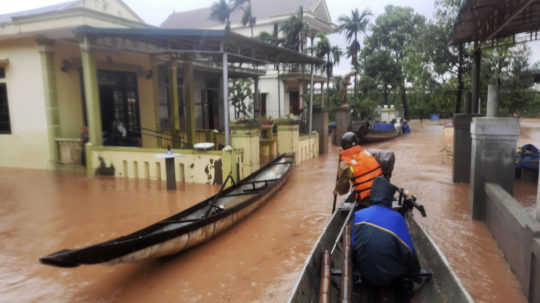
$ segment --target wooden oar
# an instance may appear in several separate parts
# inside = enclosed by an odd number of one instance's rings
[[[320,292],[319,303],[330,303],[330,287],[331,267],[331,263],[329,251],[325,250],[322,257],[321,276]]]
[[[340,303],[348,303],[352,302],[352,261],[351,236],[351,224],[346,224],[346,225],[343,237],[343,252],[342,271],[342,275],[340,297]]]
[[[335,212],[336,205],[337,199],[337,192],[334,191],[333,203],[332,214]],[[338,156],[338,167],[336,175],[336,186],[339,179],[339,171],[340,161],[340,156]]]

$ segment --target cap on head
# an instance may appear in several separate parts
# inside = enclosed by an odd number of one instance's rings
[[[343,149],[344,150],[348,149],[359,144],[358,138],[354,132],[346,132],[343,136],[341,140],[341,145]]]

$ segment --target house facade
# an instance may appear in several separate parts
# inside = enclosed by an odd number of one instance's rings
[[[248,37],[257,37],[264,32],[271,34],[284,22],[291,16],[298,14],[299,8],[303,9],[304,20],[309,26],[311,33],[308,35],[314,37],[317,33],[328,34],[336,31],[336,25],[332,23],[331,17],[325,0],[278,0],[274,1],[260,0],[252,0],[252,13],[256,20],[254,27],[244,26],[241,22],[243,12],[239,9],[235,10],[231,17],[231,30]],[[280,65],[279,71],[273,66],[267,66],[267,74],[259,78],[260,94],[260,115],[275,119],[288,116],[301,116],[307,108],[309,98],[310,68],[306,67],[303,71],[299,65]],[[225,25],[210,18],[211,8],[204,8],[195,10],[173,13],[161,24],[161,28],[192,28],[223,29]],[[314,84],[323,83],[326,79],[319,71],[315,71]],[[230,119],[236,119],[232,115]],[[279,35],[284,35],[280,31]]]
[[[78,60],[79,67],[81,54],[77,43],[63,42],[55,43],[56,37],[66,38],[71,35],[71,29],[77,26],[86,25],[126,28],[148,26],[134,12],[121,1],[97,1],[74,1],[33,10],[6,15],[0,15],[0,130],[0,166],[34,168],[53,168],[56,158],[55,154],[56,139],[69,138],[80,138],[84,113],[82,98],[81,76],[76,68],[71,68],[71,60]],[[118,64],[136,62],[139,58],[119,56],[112,56]],[[141,79],[138,84],[142,87],[148,86],[147,80]],[[148,66],[147,60],[142,60],[143,64]],[[144,121],[146,125],[154,121]]]
[[[149,26],[120,0],[79,0],[33,10],[0,16],[0,167],[6,167],[86,171],[88,175],[109,174],[119,177],[165,180],[165,163],[155,156],[171,148],[183,156],[175,160],[176,180],[197,183],[218,183],[231,171],[239,179],[260,167],[259,145],[245,143],[260,139],[257,131],[229,130],[225,116],[224,85],[229,79],[262,77],[265,73],[263,69],[242,68],[240,63],[274,56],[274,62],[280,61],[271,52],[310,62],[310,58],[286,50],[265,46],[239,35],[231,35],[223,31],[181,30],[167,30]],[[215,147],[211,150],[198,151],[193,148],[198,142],[213,142]],[[315,153],[306,152],[305,157],[312,157]],[[229,143],[233,148],[221,149]]]

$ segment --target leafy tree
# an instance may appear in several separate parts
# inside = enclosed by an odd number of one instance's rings
[[[254,27],[256,23],[256,17],[253,16],[252,9],[252,0],[234,0],[234,3],[235,7],[239,8],[243,11],[243,15],[241,21],[241,22],[243,26],[248,26],[249,24],[251,35],[251,37],[254,37]]]
[[[365,33],[366,28],[369,23],[369,17],[373,15],[369,10],[365,10],[361,12],[357,9],[353,9],[350,16],[341,16],[339,19],[340,23],[339,27],[339,31],[345,34],[347,41],[349,44],[347,49],[348,57],[351,58],[351,65],[356,69],[354,84],[354,96],[357,97],[357,87],[358,61],[357,57],[360,50],[360,44],[358,40],[358,33]]]
[[[463,96],[463,91],[465,87],[464,80],[464,74],[471,69],[471,62],[466,57],[465,48],[463,44],[455,46],[450,44],[454,26],[460,10],[462,0],[436,0],[435,3],[436,10],[435,21],[429,28],[431,41],[427,46],[430,54],[429,61],[433,63],[434,71],[440,79],[444,80],[450,77],[457,76],[455,113],[460,112]]]
[[[384,104],[389,104],[389,95],[392,89],[398,86],[400,81],[399,75],[401,67],[393,60],[389,51],[382,49],[378,49],[370,52],[366,47],[364,55],[366,59],[364,63],[364,74],[360,81],[360,85],[365,95],[368,91],[373,89],[382,91],[384,98]]]
[[[405,62],[411,53],[418,38],[425,28],[425,17],[418,14],[411,8],[393,6],[390,5],[385,7],[385,13],[376,18],[375,24],[372,29],[372,35],[367,38],[367,48],[368,52],[376,52],[381,51],[390,59],[394,66],[398,67],[397,74],[397,82],[405,119],[408,119],[409,115],[407,100],[406,86],[409,76],[405,67]]]
[[[225,24],[225,30],[230,31],[231,29],[231,16],[236,7],[235,2],[227,2],[227,0],[219,0],[211,6],[211,11],[210,18]]]
[[[499,110],[502,114],[517,115],[524,113],[528,107],[534,104],[536,92],[531,88],[533,84],[533,76],[530,70],[529,65],[530,49],[525,45],[522,45],[514,47],[504,46],[483,51],[482,72],[482,91],[487,91],[487,85],[491,83],[496,84],[499,90]]]
[[[283,40],[279,38],[279,30],[277,24],[276,26],[275,24],[273,33],[271,34],[265,31],[261,32],[257,38],[262,41],[269,44],[276,46],[278,46],[282,45],[283,41]]]
[[[235,119],[247,119],[250,115],[253,109],[253,102],[249,102],[253,95],[252,88],[251,90],[252,85],[251,81],[247,79],[237,79],[239,80],[234,80],[229,83],[229,98],[234,108]]]
[[[256,18],[252,14],[252,5],[251,0],[219,0],[211,6],[210,18],[225,24],[225,30],[230,31],[231,29],[231,16],[235,10],[240,9],[243,11],[243,15],[241,21],[244,26],[249,25],[251,30],[251,36],[254,37],[253,28],[256,22]]]

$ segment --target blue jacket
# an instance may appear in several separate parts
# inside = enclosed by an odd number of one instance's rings
[[[354,215],[352,241],[352,246],[355,263],[355,269],[362,275],[362,280],[373,286],[388,286],[401,277],[418,273],[420,268],[405,220],[399,213],[390,208],[393,199],[394,189],[384,178],[379,177],[373,182],[371,200],[376,204],[368,208],[357,211]]]

